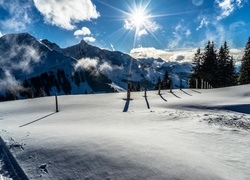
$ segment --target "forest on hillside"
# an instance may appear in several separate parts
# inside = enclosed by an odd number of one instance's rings
[[[190,76],[190,88],[196,88],[196,82],[199,82],[198,88],[201,88],[202,84],[201,82],[206,82],[210,84],[214,88],[226,87],[230,86],[241,85],[250,83],[250,36],[244,50],[244,54],[242,59],[240,71],[238,72],[235,71],[234,58],[230,55],[230,51],[226,41],[217,51],[213,42],[208,41],[208,42],[203,51],[199,47],[193,58],[193,65],[192,72]]]

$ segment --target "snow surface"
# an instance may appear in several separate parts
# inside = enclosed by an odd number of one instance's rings
[[[30,179],[120,179],[217,179],[250,179],[250,103],[250,85],[210,90],[191,89],[174,90],[172,94],[165,90],[159,96],[156,91],[147,92],[147,98],[143,97],[144,92],[131,93],[132,101],[125,102],[126,93],[121,93],[59,96],[59,113],[54,113],[55,109],[54,97],[49,97],[0,103],[0,134],[7,144],[11,146],[11,150]]]

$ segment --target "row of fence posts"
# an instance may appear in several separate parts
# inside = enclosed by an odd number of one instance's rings
[[[199,80],[197,77],[195,80],[195,88],[198,89],[199,89],[200,86],[200,89],[212,89],[213,88],[211,84],[209,84],[206,80],[205,82],[202,78],[200,81],[200,82],[199,84]],[[190,81],[192,80],[188,79],[188,87],[190,87]]]
[[[131,85],[129,81],[127,84],[127,96],[126,100],[131,100],[131,95],[130,97],[131,91]],[[144,97],[147,97],[147,85],[145,81],[144,84]]]
[[[196,89],[199,89],[199,84],[200,86],[200,89],[212,89],[213,87],[207,82],[202,79],[200,80],[200,84],[199,83],[199,79],[197,79],[195,80],[196,84]],[[130,88],[131,84],[128,82],[127,91],[127,100],[132,100],[129,98],[131,98],[130,94],[131,92]],[[173,87],[173,82],[171,79],[170,84],[170,93],[172,93]],[[144,87],[144,97],[147,97],[146,90],[147,92],[146,84],[145,82]],[[180,77],[180,90],[182,90],[183,86],[182,80]],[[158,92],[159,96],[161,93],[161,83],[159,85]],[[188,89],[190,86],[190,79],[188,79]]]
[[[170,89],[170,93],[173,93],[172,89],[173,91],[173,81],[171,80],[169,85],[170,87],[169,91]],[[183,87],[182,80],[182,79],[180,79],[180,87],[179,85],[180,89],[181,91]],[[161,93],[161,83],[159,85],[158,92],[159,96]]]
[[[201,89],[212,89],[213,87],[207,82],[202,79],[201,80],[200,86],[201,84]],[[128,81],[127,88],[127,99],[125,100],[131,100],[131,95],[130,97],[131,91],[131,85]],[[57,94],[55,94],[55,101],[56,109],[56,113],[59,112],[58,101]],[[147,97],[147,91],[146,93],[147,89],[146,82],[144,84],[144,97]],[[173,86],[173,82],[171,79],[170,84],[170,93],[172,93]],[[196,89],[198,89],[199,85],[199,81],[200,80],[196,79]],[[183,87],[182,80],[183,79],[180,79],[180,89],[181,91]],[[159,85],[158,93],[160,96],[161,92],[161,82]],[[188,79],[188,87],[190,87],[190,79]]]

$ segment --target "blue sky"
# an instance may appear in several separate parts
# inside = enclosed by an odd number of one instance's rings
[[[28,32],[39,39],[47,39],[58,44],[59,46],[64,47],[70,46],[80,42],[83,39],[92,45],[111,50],[116,50],[128,53],[133,49],[144,51],[155,50],[152,52],[173,51],[184,49],[194,49],[199,47],[203,48],[208,40],[214,41],[218,48],[227,39],[230,48],[235,49],[243,49],[250,34],[250,0],[159,0],[75,0],[11,0],[13,1],[0,0],[0,36],[10,33]]]

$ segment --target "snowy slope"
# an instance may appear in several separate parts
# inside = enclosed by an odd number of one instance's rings
[[[143,97],[143,92],[131,93],[133,100],[128,102],[128,112],[123,112],[126,108],[126,102],[122,99],[126,97],[126,93],[114,93],[110,94],[63,96],[58,97],[59,103],[59,113],[54,113],[54,97],[49,97],[0,103],[0,134],[8,145],[15,144],[22,145],[11,149],[22,167],[30,179],[217,179],[232,179],[245,180],[250,178],[250,153],[249,149],[250,145],[250,95],[249,91],[250,85],[220,89],[206,90],[185,89],[181,91],[175,89],[173,94],[163,90],[160,97],[155,90],[148,93],[147,98]],[[233,120],[232,124],[226,123]],[[240,122],[245,122],[242,127]]]

